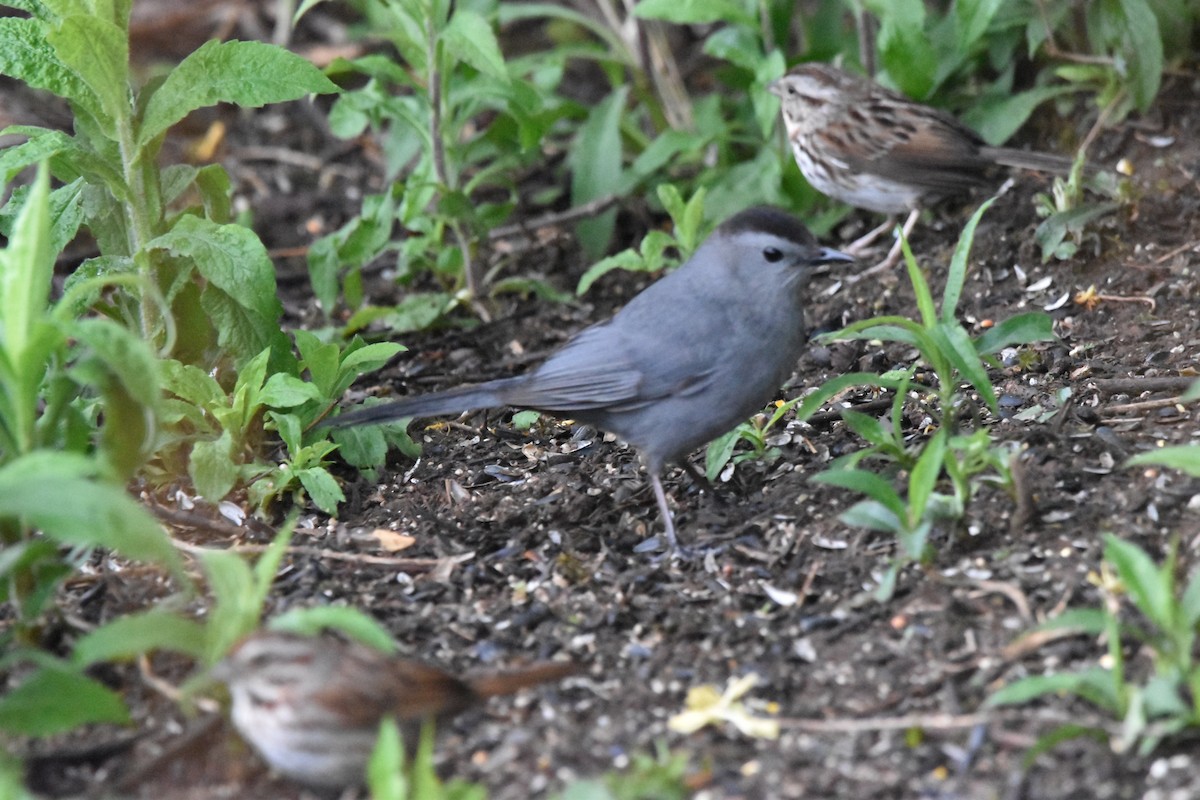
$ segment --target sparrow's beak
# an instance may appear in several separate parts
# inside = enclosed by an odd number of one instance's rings
[[[784,89],[782,85],[782,79],[778,79],[768,84],[766,88],[769,92],[781,98],[784,96]]]

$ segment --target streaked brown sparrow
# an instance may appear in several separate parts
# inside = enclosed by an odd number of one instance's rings
[[[769,90],[781,98],[781,113],[795,159],[806,180],[822,193],[855,207],[887,214],[894,218],[867,236],[873,238],[893,225],[895,214],[911,212],[903,230],[908,235],[920,210],[946,197],[962,194],[990,182],[989,170],[997,165],[1065,174],[1071,167],[1070,159],[1055,155],[989,146],[974,131],[944,112],[913,101],[870,80],[826,64],[806,62],[771,84]],[[850,246],[851,251],[867,246],[866,237]]]
[[[394,716],[409,748],[414,747],[425,719],[445,719],[488,698],[576,673],[578,665],[568,662],[542,662],[511,672],[459,679],[433,667],[330,636],[309,637],[277,632],[258,632],[245,640],[214,669],[214,677],[227,683],[232,701],[232,720],[241,734],[277,772],[304,784],[329,789],[361,784],[384,715]]]

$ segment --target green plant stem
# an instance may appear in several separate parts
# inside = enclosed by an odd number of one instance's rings
[[[145,158],[147,153],[137,151],[133,129],[127,116],[123,116],[117,121],[118,143],[121,155],[125,195],[123,206],[127,222],[126,229],[129,249],[140,274],[144,276],[148,284],[155,284],[149,257],[144,248],[155,237],[155,230],[162,217],[161,199],[159,194],[155,167],[150,159]],[[159,322],[157,304],[141,302],[139,307],[143,337],[150,341]]]
[[[455,191],[456,187],[452,183],[446,163],[445,146],[442,129],[443,110],[443,76],[438,64],[438,33],[431,14],[427,20],[427,59],[426,68],[431,109],[430,118],[430,131],[432,146],[432,161],[436,179],[445,191]],[[473,302],[478,296],[478,286],[468,241],[458,222],[451,222],[450,226],[456,238],[463,260],[464,279],[469,299]]]

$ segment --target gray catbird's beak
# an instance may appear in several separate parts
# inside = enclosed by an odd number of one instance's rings
[[[854,262],[856,259],[852,256],[837,250],[829,248],[821,248],[819,256],[815,263],[822,264],[830,264],[840,262]]]

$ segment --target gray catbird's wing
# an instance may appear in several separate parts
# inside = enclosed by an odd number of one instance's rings
[[[636,317],[626,316],[584,330],[531,374],[528,380],[504,393],[507,404],[576,414],[598,409],[610,411],[628,410],[703,386],[713,376],[712,362],[690,344],[697,340],[681,329],[638,325]]]

